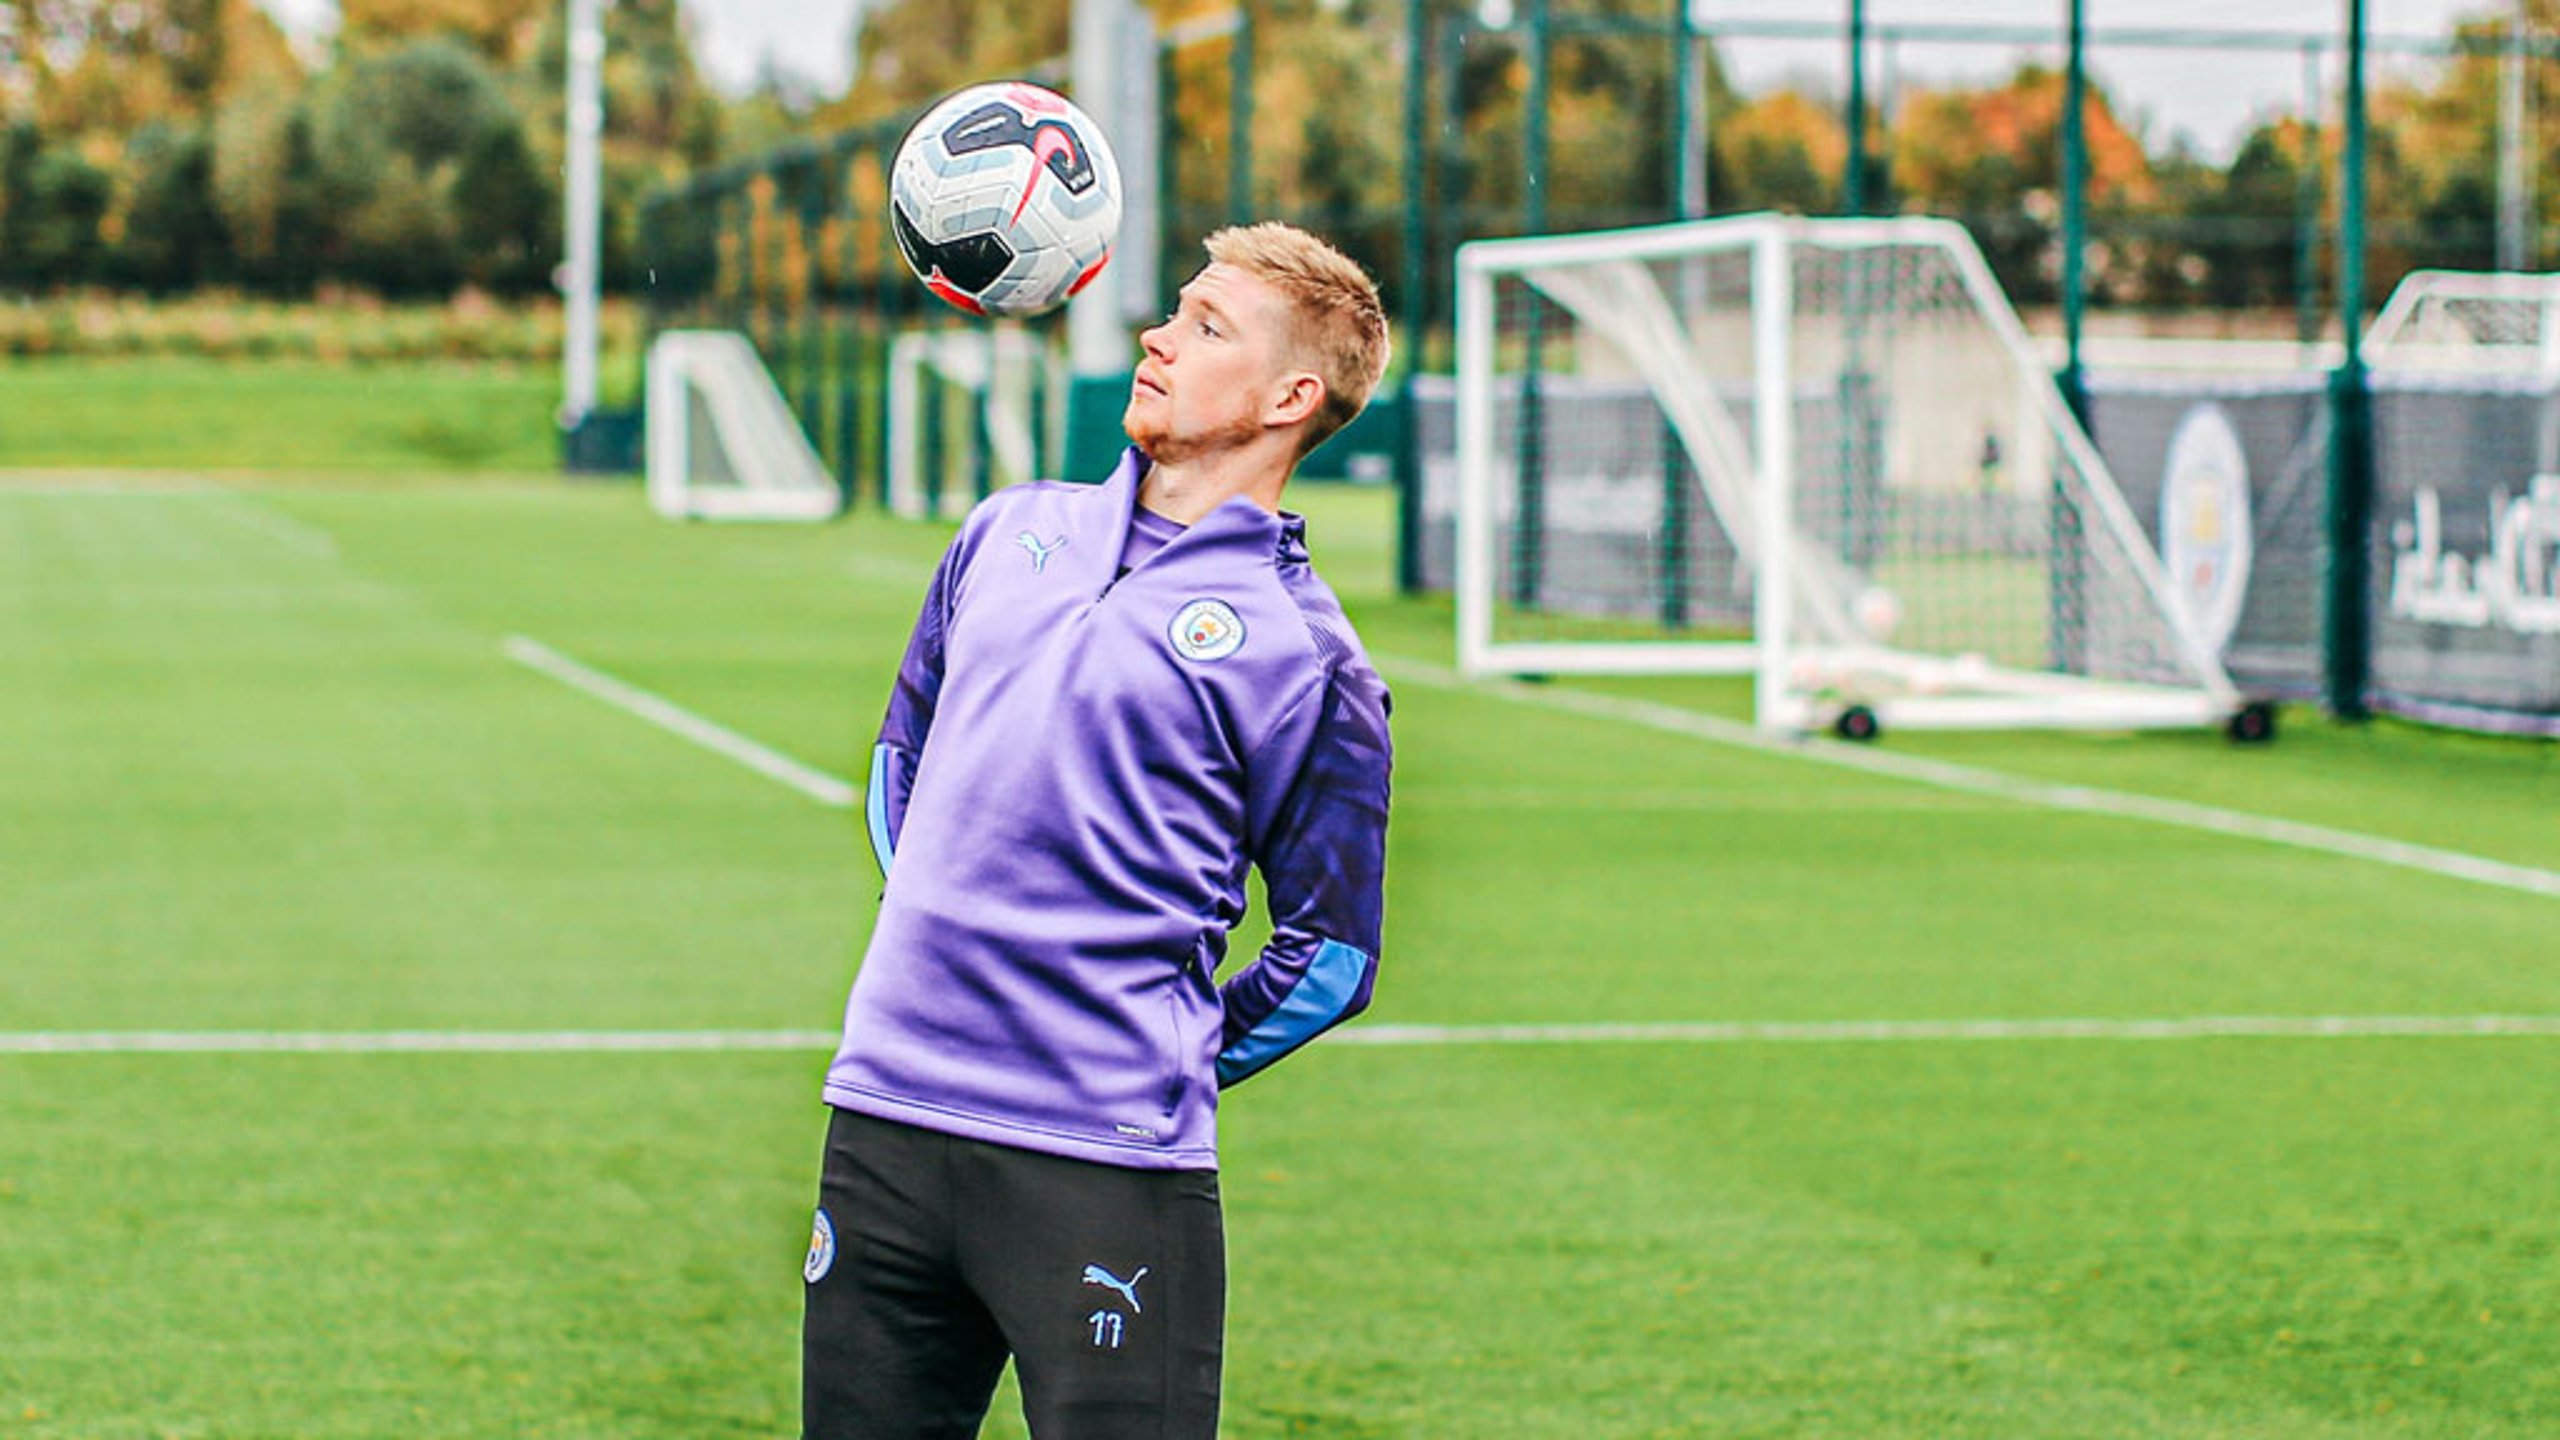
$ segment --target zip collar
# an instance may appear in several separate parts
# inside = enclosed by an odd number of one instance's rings
[[[1304,516],[1284,510],[1276,514],[1239,495],[1222,502],[1167,545],[1196,548],[1205,544],[1221,549],[1251,550],[1279,564],[1307,564]],[[1101,487],[1109,498],[1111,521],[1107,563],[1116,565],[1118,556],[1126,547],[1141,484],[1153,461],[1134,445],[1126,447],[1118,465]]]

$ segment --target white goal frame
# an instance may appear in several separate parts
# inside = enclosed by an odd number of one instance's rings
[[[1468,675],[1719,674],[1755,676],[1755,723],[1768,732],[1800,732],[1836,725],[1852,703],[1885,728],[2147,728],[2225,725],[2244,705],[2088,437],[2074,417],[1970,236],[1955,222],[1929,218],[1823,219],[1754,215],[1610,232],[1472,242],[1458,255],[1456,611],[1460,670]],[[2020,405],[2091,483],[2094,519],[2130,558],[2148,602],[2165,618],[2190,684],[2146,684],[1992,666],[1976,656],[1909,653],[1855,640],[1836,593],[1806,582],[1804,567],[1824,565],[1822,548],[1794,523],[1795,449],[1792,354],[1793,246],[1818,236],[1823,247],[1926,245],[1952,257],[1966,292],[2014,363]],[[1753,441],[1696,385],[1655,385],[1655,393],[1751,577],[1751,636],[1746,640],[1580,640],[1559,642],[1497,640],[1496,278],[1578,263],[1667,260],[1748,245],[1753,269]],[[1806,676],[1845,671],[1888,680],[1874,698],[1842,702]],[[1570,311],[1577,299],[1549,295]]]
[[[2560,274],[2418,270],[2403,277],[2364,334],[2363,360],[2376,369],[2533,374],[2560,379]],[[2478,335],[2460,321],[2461,310],[2530,320],[2532,333],[2529,339]]]
[[[651,508],[671,519],[784,521],[819,521],[834,518],[844,508],[842,491],[807,438],[749,339],[735,331],[669,330],[654,337],[646,361],[646,478]],[[713,443],[738,482],[713,486],[693,473],[696,440]],[[695,414],[689,392],[698,392],[713,433],[701,438],[692,433]]]

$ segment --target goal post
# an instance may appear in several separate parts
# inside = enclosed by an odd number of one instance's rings
[[[747,337],[731,331],[669,330],[654,337],[646,360],[646,481],[650,504],[661,514],[674,519],[811,521],[833,518],[843,509],[843,496]]]
[[[1476,242],[1460,250],[1455,468],[1456,594],[1461,668],[1473,674],[1672,673],[1752,675],[1758,724],[1778,732],[1859,723],[1888,727],[2221,725],[2244,706],[1966,232],[1952,222],[1748,216],[1617,232]]]

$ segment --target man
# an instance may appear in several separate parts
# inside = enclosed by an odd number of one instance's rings
[[[1388,697],[1280,499],[1299,459],[1358,413],[1384,370],[1388,339],[1376,288],[1354,263],[1304,232],[1269,223],[1218,232],[1173,316],[1147,332],[1123,423],[1134,445],[1104,485],[1022,484],[988,499],[963,524],[930,586],[872,759],[867,814],[886,889],[824,1092],[833,1113],[806,1276],[803,1433],[814,1440],[975,1437],[1006,1357],[1013,1357],[1035,1440],[1214,1436],[1219,1396],[1225,1273],[1214,1126],[1218,1095],[1367,1005],[1378,957],[1389,763]],[[1258,958],[1218,985],[1228,934],[1245,912],[1248,867],[1265,877],[1274,937]]]

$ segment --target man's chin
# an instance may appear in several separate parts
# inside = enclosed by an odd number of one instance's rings
[[[1166,435],[1161,422],[1142,414],[1140,405],[1134,399],[1124,411],[1122,427],[1130,442],[1149,455],[1154,455]]]

